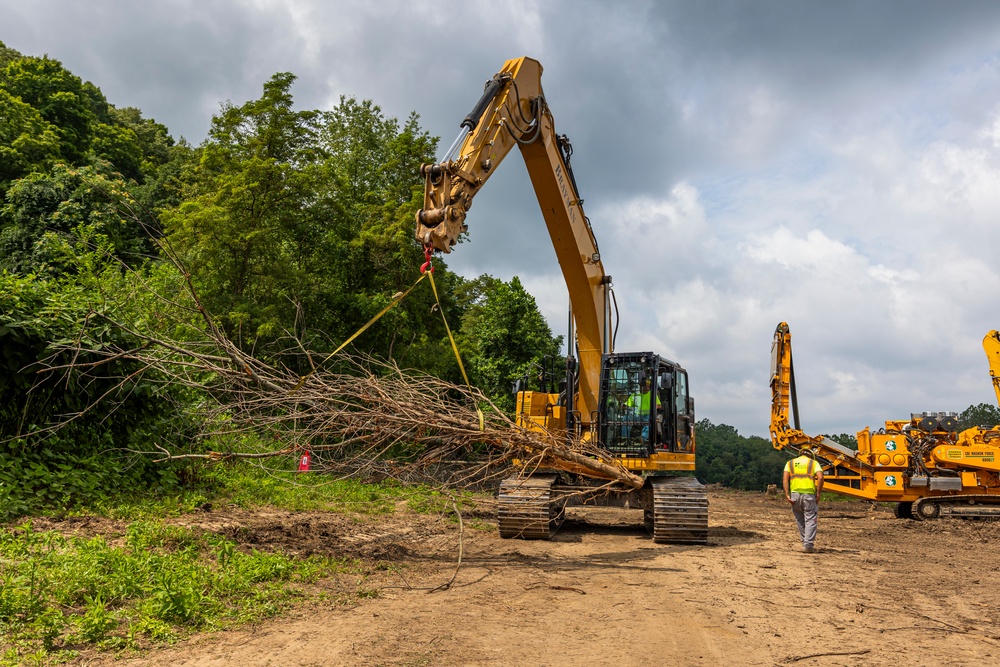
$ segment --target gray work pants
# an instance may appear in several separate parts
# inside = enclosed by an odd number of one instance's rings
[[[806,494],[791,492],[792,509],[802,541],[803,548],[812,549],[814,545],[818,522],[818,506],[816,494]]]

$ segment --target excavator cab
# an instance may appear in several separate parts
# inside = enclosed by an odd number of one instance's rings
[[[646,458],[657,452],[689,452],[693,445],[694,415],[693,399],[689,397],[687,373],[683,368],[650,352],[603,355],[599,425],[599,439],[605,449],[617,455],[632,458]]]

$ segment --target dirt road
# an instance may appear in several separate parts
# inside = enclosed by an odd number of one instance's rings
[[[640,511],[573,508],[567,523],[551,543],[501,540],[494,531],[465,529],[462,566],[449,590],[427,592],[452,578],[458,549],[458,527],[442,519],[411,515],[370,518],[359,524],[336,515],[282,513],[209,516],[203,527],[239,536],[247,546],[353,554],[384,563],[377,576],[364,584],[379,589],[379,596],[352,604],[315,603],[253,628],[191,638],[178,645],[123,662],[128,666],[429,665],[947,665],[1000,664],[1000,523],[961,521],[916,522],[893,519],[890,510],[853,502],[822,503],[817,554],[801,554],[790,513],[782,498],[722,491],[710,494],[710,545],[703,547],[654,545],[643,530]]]

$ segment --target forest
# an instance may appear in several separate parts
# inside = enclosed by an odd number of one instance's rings
[[[130,359],[110,360],[101,353],[128,344],[133,329],[157,330],[172,341],[190,341],[202,323],[199,308],[211,313],[225,337],[263,363],[307,371],[290,345],[327,354],[417,281],[424,254],[413,237],[412,222],[423,192],[419,164],[432,161],[439,141],[422,129],[416,112],[404,120],[387,117],[375,101],[344,96],[331,110],[297,110],[290,91],[295,75],[278,72],[263,84],[259,99],[221,105],[206,139],[196,146],[173,139],[168,128],[133,107],[115,107],[95,84],[81,80],[55,59],[21,54],[0,43],[0,262],[0,484],[0,518],[71,508],[130,493],[170,495],[202,479],[197,458],[162,462],[141,453],[155,446],[193,454],[235,445],[207,440],[193,407],[204,399],[191,384],[179,385]],[[463,278],[436,259],[437,304],[430,290],[415,291],[370,327],[353,345],[366,356],[453,382],[463,381],[443,322],[451,322],[469,381],[504,411],[514,409],[510,389],[515,380],[558,363],[561,345],[519,279]],[[757,491],[778,480],[787,455],[774,451],[765,438],[741,436],[733,427],[703,419],[696,424],[701,481]],[[197,308],[168,296],[197,293]],[[962,414],[971,418],[994,409],[983,404]],[[77,372],[101,357],[101,373]]]

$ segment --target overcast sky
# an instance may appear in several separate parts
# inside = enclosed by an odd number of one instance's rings
[[[736,426],[742,434],[766,435],[769,416],[768,365],[772,331],[782,319],[792,326],[802,427],[811,434],[849,432],[925,410],[959,411],[979,402],[996,403],[980,341],[1000,317],[1000,2],[767,2],[418,1],[414,0],[100,1],[0,0],[0,40],[28,55],[47,54],[98,86],[116,106],[133,106],[198,145],[222,102],[255,99],[272,73],[289,70],[299,77],[292,91],[300,108],[331,108],[342,95],[372,99],[391,117],[419,113],[423,127],[449,144],[487,81],[507,59],[528,54],[544,64],[543,86],[558,129],[573,140],[575,174],[622,309],[617,349],[657,351],[688,368],[699,417]],[[450,267],[465,275],[520,276],[559,334],[565,331],[567,294],[522,162],[512,153],[481,193],[469,217],[471,240],[447,258]]]

